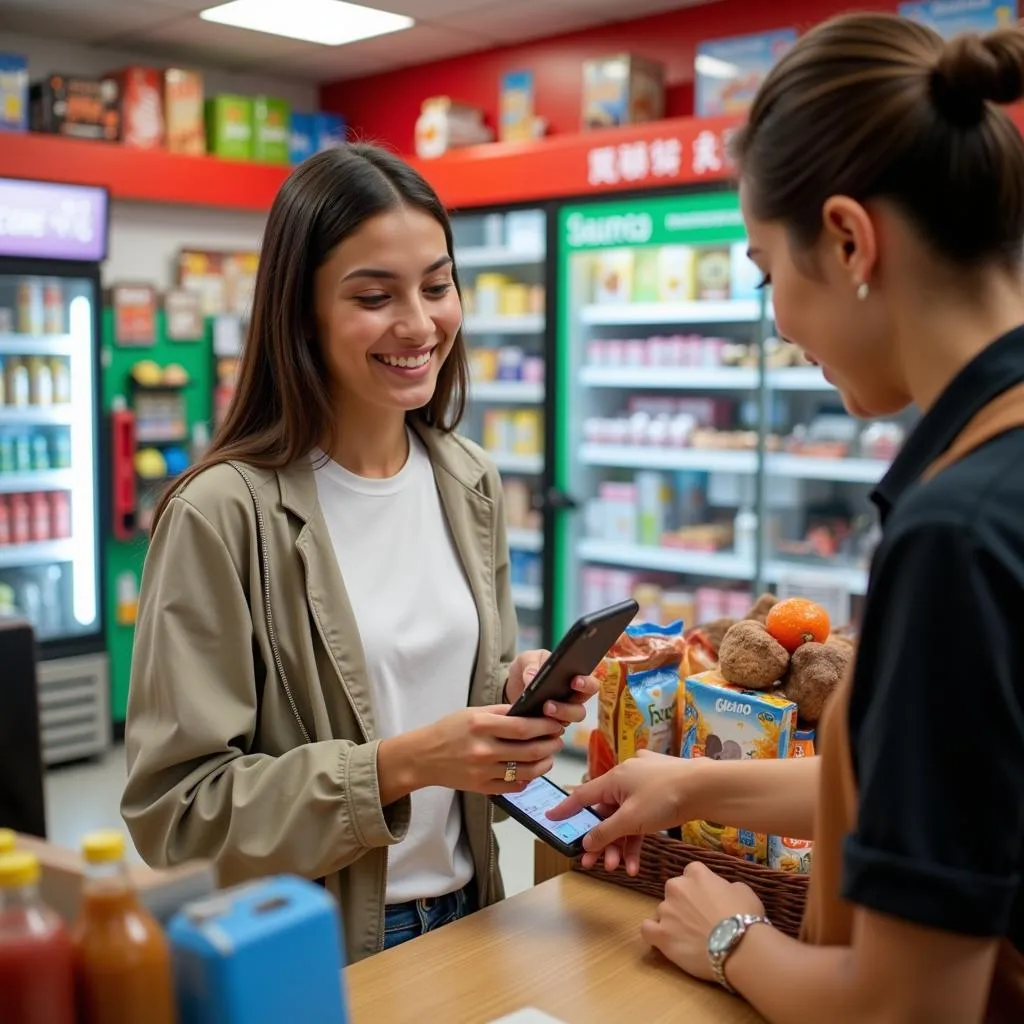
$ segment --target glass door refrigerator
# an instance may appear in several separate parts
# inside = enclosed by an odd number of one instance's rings
[[[463,295],[464,331],[469,353],[471,384],[464,433],[482,445],[494,459],[503,477],[509,538],[513,594],[519,621],[519,650],[537,648],[548,642],[549,615],[544,596],[544,502],[547,446],[546,417],[547,338],[546,291],[547,214],[542,209],[527,209],[457,215],[453,219],[456,263]]]
[[[34,626],[40,660],[38,677],[44,760],[48,763],[88,756],[105,748],[110,740],[108,677],[103,641],[100,581],[97,388],[100,291],[99,263],[106,257],[108,217],[107,193],[101,189],[0,178],[0,614],[22,615]]]
[[[560,635],[579,614],[634,596],[645,621],[693,623],[748,612],[758,578],[758,519],[761,430],[760,364],[765,326],[765,297],[749,257],[736,193],[707,192],[563,207],[558,214],[558,365],[556,486],[576,509],[558,514],[555,532],[555,635]],[[593,708],[590,722],[566,735],[571,745],[584,749],[597,715]]]

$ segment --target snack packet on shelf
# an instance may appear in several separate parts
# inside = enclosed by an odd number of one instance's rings
[[[768,866],[776,870],[804,874],[810,873],[813,853],[813,843],[809,841],[776,836],[770,836],[768,842]],[[789,753],[789,757],[815,757],[815,731],[811,729],[798,729],[794,734]]]
[[[596,778],[641,749],[664,753],[676,752],[679,741],[677,703],[681,681],[688,671],[687,647],[681,621],[666,626],[638,622],[628,627],[600,664],[595,674],[599,681],[598,728],[591,733],[588,748],[588,778]]]
[[[737,760],[788,757],[797,723],[797,705],[779,695],[768,692],[744,690],[727,683],[716,669],[686,678],[683,699],[683,734],[680,751],[683,758],[708,757],[718,760]],[[694,821],[683,825],[683,840],[694,846],[727,853],[755,863],[766,864],[769,856],[767,835],[712,822]]]

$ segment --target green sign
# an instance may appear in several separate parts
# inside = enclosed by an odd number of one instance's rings
[[[560,230],[563,243],[569,251],[628,246],[671,244],[705,245],[724,244],[743,240],[746,236],[737,193],[723,191],[613,203],[592,204],[562,209],[560,216]]]

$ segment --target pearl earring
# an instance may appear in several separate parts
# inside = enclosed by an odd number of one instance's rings
[[[858,287],[856,293],[858,300],[862,302],[868,298],[870,291],[869,286],[867,282],[862,282]]]

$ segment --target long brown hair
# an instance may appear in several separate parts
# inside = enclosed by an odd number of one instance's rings
[[[329,149],[308,159],[288,177],[271,206],[262,244],[251,316],[239,370],[237,387],[224,421],[205,456],[188,469],[159,502],[153,520],[154,530],[173,493],[204,469],[233,459],[259,469],[282,469],[308,455],[314,447],[330,443],[336,428],[330,383],[314,320],[314,275],[338,245],[373,217],[404,204],[430,214],[443,227],[449,256],[454,256],[451,225],[443,204],[425,179],[396,155],[365,143]],[[460,330],[441,370],[431,402],[410,415],[447,433],[455,429],[465,412],[468,372],[465,344]]]
[[[1024,97],[1024,30],[1010,26],[985,36],[967,35],[946,42],[929,27],[892,15],[858,14],[837,17],[807,32],[775,66],[757,94],[748,121],[734,139],[733,150],[755,217],[785,224],[796,249],[808,250],[821,236],[823,203],[832,195],[844,195],[862,202],[884,197],[900,209],[937,256],[962,270],[997,263],[1014,270],[1020,264],[1024,239],[1024,139],[1000,106]]]

